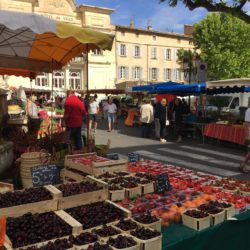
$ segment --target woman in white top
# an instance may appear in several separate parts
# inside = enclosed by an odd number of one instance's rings
[[[32,132],[36,133],[40,128],[41,121],[42,121],[38,116],[38,111],[36,103],[35,105],[36,98],[33,94],[29,99],[26,106],[26,114],[28,115],[29,127],[29,131]]]
[[[99,111],[99,106],[93,97],[91,97],[89,106],[88,110],[89,116],[89,130],[93,129],[92,128],[92,123],[94,123],[94,131],[96,131],[97,127],[97,115]]]
[[[111,132],[112,129],[114,129],[114,126],[116,118],[117,106],[114,104],[112,99],[111,98],[108,100],[108,104],[105,107],[106,112],[107,110],[108,122],[108,132]]]

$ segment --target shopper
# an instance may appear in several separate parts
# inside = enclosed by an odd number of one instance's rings
[[[99,106],[96,101],[94,97],[91,97],[90,100],[89,109],[88,107],[89,119],[89,130],[92,130],[92,124],[94,124],[94,132],[96,131],[97,127],[97,115],[99,111]]]
[[[165,98],[161,100],[161,103],[159,113],[160,129],[160,141],[161,143],[165,143],[167,142],[166,138],[167,130],[167,126],[169,126],[168,113],[167,101]]]
[[[36,103],[35,103],[37,99],[36,96],[32,95],[28,100],[27,104],[26,105],[26,113],[28,117],[28,123],[29,131],[33,133],[33,132],[35,133],[40,129],[40,125],[42,120],[39,118],[38,113],[38,109]]]
[[[155,137],[158,141],[160,138],[160,115],[161,103],[159,102],[157,102],[155,106],[154,113],[154,119],[155,133]]]
[[[116,117],[117,107],[113,102],[112,98],[110,98],[108,99],[108,103],[105,107],[106,112],[107,110],[108,124],[108,132],[111,132],[114,127],[116,121]]]
[[[70,90],[68,93],[68,96],[65,102],[65,111],[64,115],[65,123],[67,129],[70,133],[70,136],[73,141],[74,139],[75,149],[78,150],[82,148],[81,128],[82,126],[83,117],[86,116],[87,112],[86,112],[84,104],[80,101],[78,97],[76,96],[74,91]]]
[[[174,102],[173,111],[173,115],[174,119],[175,129],[177,136],[177,141],[175,142],[179,143],[182,142],[182,118],[183,112],[182,103],[180,98],[175,98]]]
[[[247,167],[246,166],[248,162],[250,159],[250,103],[249,101],[248,108],[245,113],[245,141],[248,146],[248,152],[245,157],[245,158],[242,163],[241,161],[239,168],[239,171],[243,173],[248,173]]]
[[[153,122],[154,116],[153,105],[152,107],[150,99],[146,99],[145,102],[146,103],[142,105],[140,109],[141,116],[142,128],[142,132],[141,136],[144,138],[148,138],[150,137],[151,127],[151,123]]]

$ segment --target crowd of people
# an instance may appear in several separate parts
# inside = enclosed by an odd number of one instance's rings
[[[143,103],[140,108],[141,122],[141,136],[145,138],[150,138],[152,132],[153,122],[154,124],[155,138],[160,140],[161,143],[167,143],[168,127],[173,124],[175,132],[177,136],[177,143],[180,143],[182,141],[183,129],[183,115],[187,115],[191,112],[188,104],[185,99],[176,98],[171,102],[168,103],[167,99],[163,98],[160,102],[155,102],[157,103],[152,104],[150,99],[145,99]]]

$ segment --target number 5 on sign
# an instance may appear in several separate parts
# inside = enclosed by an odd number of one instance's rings
[[[32,180],[34,184],[39,184],[40,182],[40,173],[36,172],[33,172],[32,175]]]

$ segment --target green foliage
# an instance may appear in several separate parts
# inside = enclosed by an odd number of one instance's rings
[[[217,14],[214,13],[210,14],[198,24],[195,23],[193,37],[195,46],[201,50],[201,58],[208,63],[208,78],[211,80],[216,80],[243,77],[250,77],[250,25],[247,24],[239,19],[223,13]]]

